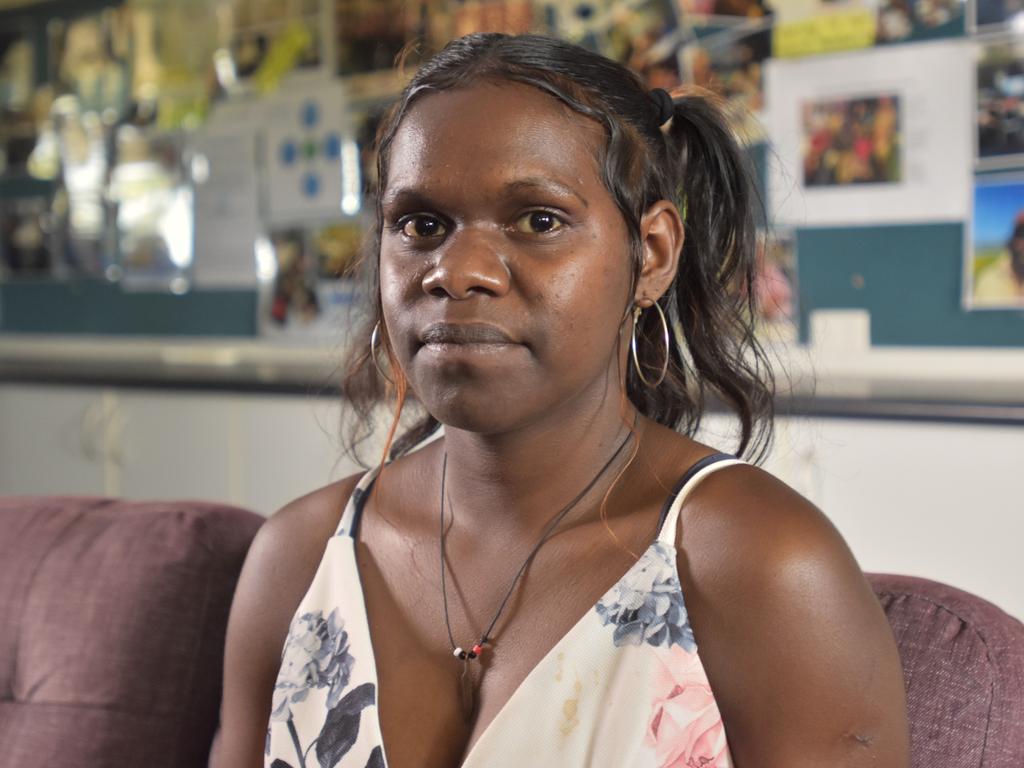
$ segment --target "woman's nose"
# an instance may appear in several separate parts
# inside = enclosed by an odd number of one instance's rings
[[[437,262],[425,275],[422,282],[424,292],[442,298],[461,300],[480,293],[495,296],[503,295],[508,292],[511,276],[506,261],[502,256],[500,249],[494,241],[497,235],[489,233],[479,233],[463,230],[449,236],[441,251]]]

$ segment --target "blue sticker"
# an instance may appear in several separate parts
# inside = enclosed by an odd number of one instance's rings
[[[286,140],[281,144],[280,153],[281,161],[285,166],[294,164],[298,155],[298,149],[295,143],[291,140]]]
[[[320,191],[320,181],[318,176],[312,173],[308,173],[303,176],[302,183],[303,192],[306,197],[313,198],[318,196]]]
[[[314,101],[308,101],[303,105],[302,112],[302,124],[305,126],[310,128],[315,126],[319,120],[319,107]]]
[[[339,135],[335,133],[331,133],[325,138],[324,149],[326,157],[333,160],[339,158],[341,153],[341,139]]]

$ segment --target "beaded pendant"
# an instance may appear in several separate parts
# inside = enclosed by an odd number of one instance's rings
[[[455,648],[453,652],[453,656],[461,660],[470,660],[478,658],[483,650],[483,645],[479,643],[472,647],[470,651],[466,651],[460,647]]]

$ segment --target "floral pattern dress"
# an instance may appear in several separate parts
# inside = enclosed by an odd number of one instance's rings
[[[675,540],[679,511],[688,493],[709,473],[743,462],[723,453],[704,458],[687,471],[666,503],[659,534],[640,558],[536,665],[474,745],[460,768],[604,768],[731,768],[732,764],[721,716],[698,653],[677,574]],[[266,741],[265,766],[273,768],[385,768],[387,760],[378,719],[376,668],[356,561],[353,532],[375,473],[370,472],[360,481],[328,546],[310,587],[295,614],[283,651]]]

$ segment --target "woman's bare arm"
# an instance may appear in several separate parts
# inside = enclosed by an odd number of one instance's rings
[[[357,481],[356,476],[335,483],[292,502],[273,515],[261,528],[250,547],[234,596],[227,629],[220,727],[214,741],[209,764],[211,768],[257,768],[263,765],[265,742],[274,686],[290,622],[317,569],[328,541],[338,525],[342,511]]]
[[[681,526],[680,574],[701,656],[719,705],[736,768],[861,768],[907,768],[909,751],[905,693],[897,649],[883,610],[842,538],[819,510],[773,477],[751,466],[726,470],[707,479],[694,494]]]

